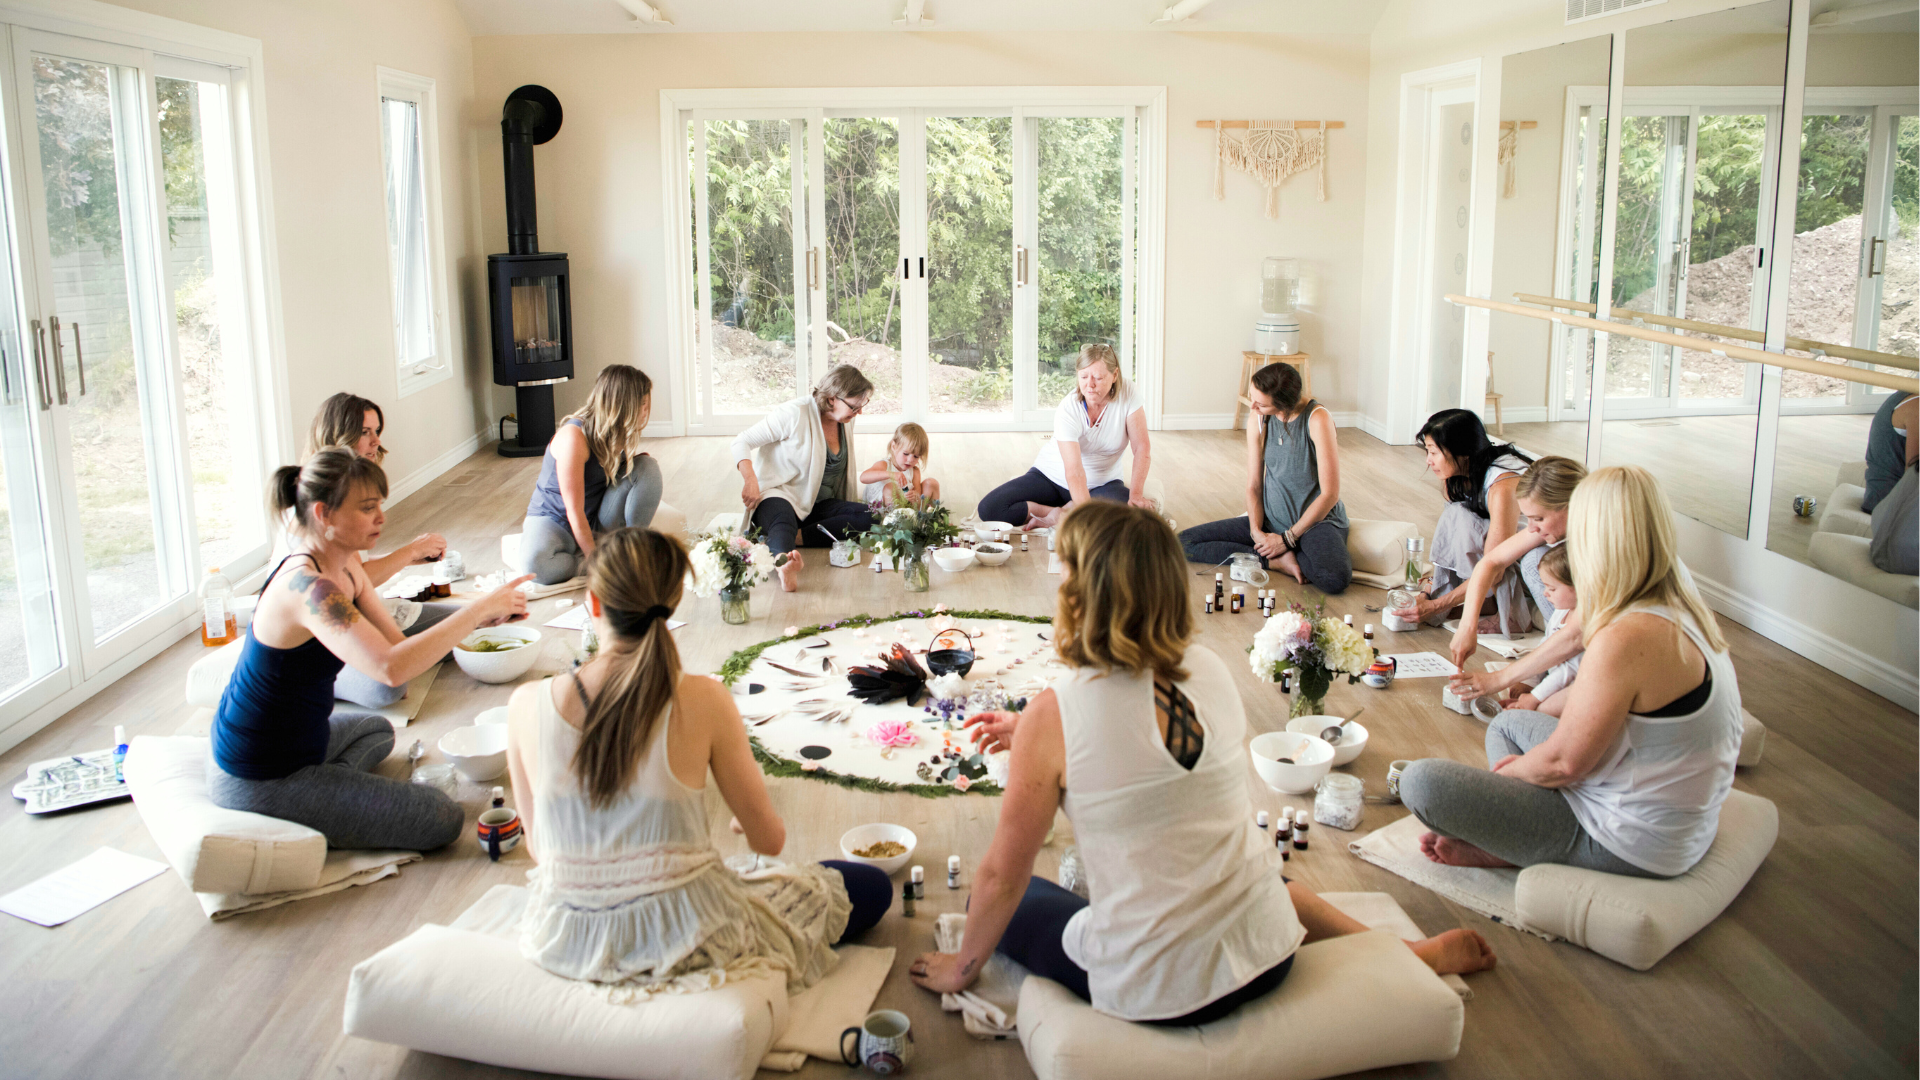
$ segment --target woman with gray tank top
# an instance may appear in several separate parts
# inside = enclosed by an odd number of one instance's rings
[[[1352,580],[1352,561],[1347,547],[1348,519],[1341,500],[1337,438],[1330,413],[1315,400],[1300,401],[1301,375],[1292,365],[1280,363],[1261,367],[1252,378],[1249,395],[1253,417],[1247,430],[1248,461],[1247,516],[1210,522],[1183,531],[1179,538],[1189,561],[1218,565],[1236,554],[1254,553],[1268,566],[1332,595],[1342,592]]]

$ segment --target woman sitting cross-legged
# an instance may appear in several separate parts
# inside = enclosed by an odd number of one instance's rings
[[[791,592],[797,588],[801,547],[819,547],[866,532],[876,519],[865,503],[859,500],[849,427],[871,398],[873,385],[856,367],[841,365],[832,368],[812,391],[773,408],[764,419],[734,438],[730,451],[743,482],[741,497],[754,526],[762,531],[771,552],[788,556],[777,564],[783,590]]]
[[[508,759],[536,867],[521,928],[521,953],[545,969],[568,978],[623,984],[638,993],[703,990],[757,971],[781,971],[791,993],[811,985],[833,967],[832,944],[874,926],[891,902],[890,880],[878,867],[844,862],[769,866],[741,874],[724,865],[710,838],[705,791],[709,771],[754,852],[777,856],[786,839],[729,691],[711,677],[684,674],[668,621],[691,566],[679,541],[647,529],[624,529],[607,534],[587,561],[587,608],[603,644],[599,656],[570,673],[521,686],[510,699]]]
[[[517,580],[481,597],[414,637],[402,636],[368,578],[357,554],[374,546],[384,522],[385,475],[377,464],[344,448],[329,448],[312,455],[302,467],[284,466],[274,475],[271,504],[276,515],[292,512],[299,546],[270,574],[214,718],[208,785],[213,803],[299,823],[325,834],[330,847],[429,850],[457,838],[464,820],[462,807],[437,789],[375,774],[395,744],[391,722],[376,714],[334,710],[334,684],[345,663],[386,685],[398,687],[434,664],[472,630],[524,615],[526,608]]]
[[[1437,626],[1465,602],[1472,574],[1487,553],[1497,549],[1518,530],[1519,518],[1515,491],[1529,460],[1510,444],[1492,444],[1478,415],[1463,409],[1449,409],[1432,414],[1415,439],[1425,451],[1427,468],[1439,479],[1448,501],[1435,528],[1430,554],[1433,567],[1431,584],[1412,609],[1394,614]],[[1462,619],[1477,619],[1480,633],[1522,633],[1532,625],[1522,574],[1511,567],[1498,581],[1482,609],[1463,613]]]
[[[1300,944],[1366,930],[1300,884],[1284,881],[1278,852],[1253,822],[1244,711],[1229,670],[1215,654],[1190,642],[1194,629],[1183,555],[1171,528],[1148,510],[1091,501],[1067,513],[1056,545],[1063,565],[1054,625],[1057,653],[1074,669],[1016,716],[999,712],[969,719],[985,746],[1012,739],[1007,792],[988,853],[977,871],[960,952],[923,954],[909,968],[915,983],[932,991],[958,992],[971,984],[996,949],[1043,977],[1055,980],[1106,1014],[1132,1021],[1184,1026],[1208,1023],[1273,990],[1285,979]],[[1074,825],[1092,899],[1086,900],[1031,874],[1034,857],[1061,806]],[[1457,929],[1411,945],[1440,974],[1491,968],[1495,958],[1478,932]]]
[[[661,501],[663,484],[658,462],[637,449],[651,409],[651,379],[637,368],[616,363],[601,370],[583,407],[563,419],[547,448],[524,521],[517,569],[534,575],[536,582],[547,586],[571,580],[595,548],[597,535],[617,528],[650,525]]]
[[[1110,500],[1146,508],[1152,505],[1145,492],[1151,452],[1143,401],[1136,395],[1133,385],[1122,377],[1119,359],[1111,345],[1084,345],[1077,361],[1076,388],[1064,396],[1055,412],[1053,438],[1044,444],[1028,472],[993,489],[977,506],[981,521],[1000,521],[1028,529],[1055,526],[1064,510],[1092,499]],[[1121,480],[1121,454],[1132,449],[1131,485]]]
[[[1337,439],[1331,415],[1318,401],[1300,401],[1301,375],[1292,365],[1277,363],[1261,367],[1252,378],[1249,392],[1252,416],[1248,428],[1248,516],[1203,524],[1181,532],[1180,539],[1189,560],[1216,565],[1239,553],[1257,553],[1264,567],[1276,566],[1296,580],[1336,595],[1352,582],[1352,560],[1347,546],[1348,520],[1341,498]]]
[[[1566,545],[1587,649],[1558,719],[1535,711],[1505,710],[1490,724],[1486,737],[1488,769],[1432,758],[1412,763],[1401,779],[1402,801],[1432,832],[1421,840],[1429,859],[1449,865],[1499,867],[1555,863],[1615,874],[1660,878],[1685,873],[1706,853],[1717,832],[1720,808],[1730,790],[1742,737],[1740,696],[1727,647],[1710,612],[1678,559],[1670,505],[1651,475],[1639,467],[1606,467],[1591,474],[1574,490]]]

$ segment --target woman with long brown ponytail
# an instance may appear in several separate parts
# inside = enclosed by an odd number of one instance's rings
[[[785,826],[773,807],[732,697],[718,680],[684,673],[667,620],[681,596],[690,561],[679,541],[651,530],[628,527],[605,534],[587,560],[587,609],[604,646],[598,656],[571,673],[522,686],[510,701],[509,762],[515,790],[531,793],[521,807],[536,868],[522,928],[522,954],[557,975],[626,987],[637,993],[699,991],[757,971],[780,970],[795,993],[819,980],[835,963],[830,945],[873,926],[891,902],[887,875],[873,866],[839,862],[791,865],[755,858],[739,872],[724,864],[713,844],[705,807],[705,785],[709,771],[754,853],[775,856],[785,847]]]

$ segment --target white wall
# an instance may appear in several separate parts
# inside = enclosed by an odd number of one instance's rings
[[[666,88],[1018,85],[1166,85],[1169,104],[1164,405],[1169,427],[1225,427],[1233,410],[1242,349],[1250,348],[1262,256],[1296,255],[1312,279],[1301,347],[1314,355],[1314,392],[1337,412],[1356,409],[1363,392],[1356,370],[1361,338],[1360,233],[1364,208],[1366,40],[1358,35],[1301,36],[1215,33],[972,34],[946,33],[778,34],[484,37],[474,39],[475,100],[468,136],[480,144],[480,202],[486,250],[504,250],[505,236],[496,109],[514,87],[537,82],[558,94],[567,117],[559,136],[536,150],[541,247],[570,254],[579,367],[576,379],[555,389],[560,412],[578,407],[595,373],[607,363],[632,363],[660,380],[672,361],[664,329],[663,233],[658,92]],[[1224,203],[1212,200],[1212,137],[1196,119],[1340,119],[1349,126],[1331,134],[1327,202],[1316,202],[1314,176],[1298,176],[1282,188],[1280,220],[1266,220],[1259,188],[1248,176],[1230,174]],[[655,401],[656,422],[678,418],[682,402]],[[510,409],[511,395],[501,390],[492,400],[495,413]]]
[[[1625,29],[1725,10],[1726,0],[1678,0],[1575,26],[1564,25],[1564,6],[1554,0],[1480,0],[1470,8],[1421,0],[1392,0],[1373,36],[1371,50],[1365,233],[1361,409],[1372,416],[1386,417],[1399,368],[1392,353],[1392,293],[1402,76],[1442,65],[1479,60],[1484,84],[1498,84],[1504,56]],[[1736,538],[1677,515],[1682,553],[1718,611],[1911,709],[1920,701],[1920,621],[1915,612],[1764,549],[1765,537]],[[1813,49],[1808,80],[1850,81],[1861,69],[1859,53],[1847,62],[1840,48]],[[1494,98],[1483,102],[1486,118],[1515,116]],[[1849,35],[1848,45],[1885,51],[1879,44],[1861,45],[1864,35]],[[1911,61],[1911,40],[1903,45]]]
[[[261,40],[289,413],[281,419],[297,452],[319,402],[337,391],[352,391],[382,404],[388,419],[386,470],[402,491],[450,465],[488,421],[484,273],[473,194],[478,167],[470,118],[473,75],[471,36],[451,0],[416,0],[402,4],[365,0],[121,0],[124,6]],[[450,347],[454,376],[400,399],[393,337],[376,73],[379,65],[435,79],[438,98],[446,270],[451,277]]]

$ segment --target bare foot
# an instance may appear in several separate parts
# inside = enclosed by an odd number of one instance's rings
[[[1414,952],[1438,974],[1466,974],[1495,968],[1497,960],[1489,944],[1479,932],[1468,929],[1454,929],[1419,942],[1409,943]]]
[[[1294,552],[1283,552],[1277,560],[1270,560],[1270,565],[1274,565],[1281,571],[1294,578],[1297,583],[1304,584],[1304,576],[1297,557]]]
[[[1476,630],[1478,634],[1488,634],[1493,635],[1502,633],[1501,619],[1496,615],[1485,615],[1478,620]]]
[[[798,584],[798,572],[803,565],[800,551],[795,550],[788,553],[786,560],[777,570],[782,589],[787,592],[795,592]]]
[[[1479,868],[1512,868],[1513,865],[1466,842],[1428,832],[1422,836],[1419,843],[1422,853],[1431,861],[1445,865]]]

